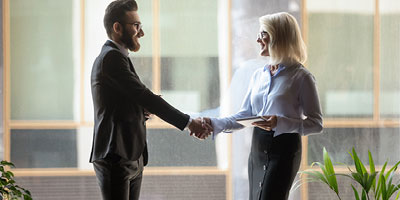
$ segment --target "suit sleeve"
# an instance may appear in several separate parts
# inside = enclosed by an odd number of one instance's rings
[[[189,119],[189,115],[183,113],[176,109],[160,97],[149,90],[140,80],[138,76],[129,69],[130,67],[128,59],[119,52],[114,50],[107,53],[104,58],[102,66],[102,72],[103,82],[106,86],[122,95],[123,97],[128,99],[134,103],[138,104],[167,122],[181,130],[183,130],[187,124]]]

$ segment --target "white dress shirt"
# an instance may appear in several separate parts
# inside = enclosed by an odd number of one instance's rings
[[[300,64],[296,64],[289,66],[280,64],[277,71],[274,76],[271,76],[270,67],[266,66],[255,71],[251,79],[248,90],[239,112],[231,116],[222,118],[211,118],[214,134],[222,132],[230,132],[233,130],[243,128],[241,124],[237,123],[235,119],[253,116],[277,115],[277,126],[273,129],[275,137],[283,133],[297,133],[304,135],[321,132],[323,127],[322,122],[322,115],[314,77],[306,68]]]

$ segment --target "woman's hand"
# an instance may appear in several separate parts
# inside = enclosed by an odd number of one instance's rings
[[[251,124],[256,126],[267,131],[270,131],[277,126],[277,119],[276,115],[273,115],[269,116],[262,116],[263,121],[255,122],[254,122]]]

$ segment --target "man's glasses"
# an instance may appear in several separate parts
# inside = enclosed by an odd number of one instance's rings
[[[259,33],[258,32],[257,38],[259,39],[263,39],[267,37],[268,35],[268,33],[264,31],[263,31]]]
[[[127,24],[135,26],[135,27],[139,33],[140,29],[141,31],[143,26],[140,22],[136,22],[132,23],[124,23]]]

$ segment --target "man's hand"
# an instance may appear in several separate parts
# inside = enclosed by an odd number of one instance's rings
[[[211,119],[207,117],[202,117],[201,119],[203,128],[205,128],[209,130],[209,132],[213,132],[213,128],[211,123]]]
[[[211,133],[212,132],[212,128],[211,124],[206,122],[207,121],[202,118],[198,118],[193,120],[192,121],[189,125],[190,135],[202,140],[207,138]]]
[[[277,126],[277,119],[276,115],[271,115],[273,116],[262,116],[263,121],[255,122],[254,122],[251,124],[256,126],[267,131],[270,131]]]
[[[152,118],[150,117],[154,114],[150,113],[147,109],[144,109],[143,112],[145,119],[146,122],[149,118]]]

